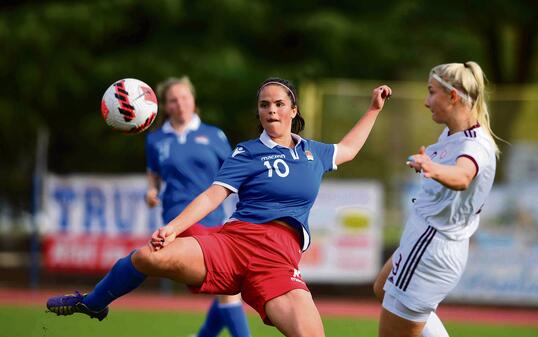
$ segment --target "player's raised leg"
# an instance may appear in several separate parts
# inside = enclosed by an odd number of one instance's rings
[[[47,307],[50,311],[60,315],[70,315],[76,313],[83,313],[93,318],[104,319],[108,313],[108,305],[117,298],[126,294],[140,286],[147,276],[165,277],[184,284],[191,285],[201,284],[206,274],[202,251],[197,241],[192,237],[177,239],[162,249],[154,251],[148,246],[140,248],[129,255],[117,261],[109,272],[96,286],[91,292],[85,295],[78,293],[53,297],[48,300]]]

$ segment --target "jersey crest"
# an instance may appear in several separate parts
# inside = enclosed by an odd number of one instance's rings
[[[206,145],[210,142],[208,137],[203,135],[198,135],[200,136],[196,136],[194,140],[197,143]]]

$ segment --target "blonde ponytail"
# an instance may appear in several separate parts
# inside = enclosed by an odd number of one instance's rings
[[[430,73],[430,77],[435,74],[451,85],[457,90],[461,91],[471,98],[470,104],[472,109],[471,110],[477,119],[480,125],[491,140],[498,158],[500,151],[495,139],[501,139],[495,135],[491,128],[490,121],[490,117],[485,97],[485,85],[486,79],[481,67],[475,62],[469,61],[464,63],[452,63],[439,65],[433,68]]]

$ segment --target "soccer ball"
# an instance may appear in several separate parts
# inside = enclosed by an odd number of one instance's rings
[[[113,128],[125,133],[138,133],[147,129],[155,119],[158,108],[157,99],[153,90],[145,83],[137,79],[127,78],[115,82],[104,93],[101,103],[101,113],[106,123]]]

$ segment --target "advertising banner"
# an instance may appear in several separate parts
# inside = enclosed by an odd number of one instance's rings
[[[84,175],[62,176],[48,175],[45,181],[44,198],[44,215],[40,222],[40,231],[43,235],[43,266],[50,271],[76,271],[84,273],[106,272],[116,260],[127,255],[134,249],[147,243],[152,232],[162,224],[160,206],[152,209],[147,207],[144,199],[147,187],[145,175],[118,175],[110,176]]]
[[[480,227],[471,239],[468,263],[465,271],[458,285],[448,298],[453,301],[498,304],[538,304],[538,183],[528,183],[523,185],[515,185],[495,186],[481,214]]]
[[[50,271],[78,271],[82,273],[106,272],[117,259],[127,255],[131,250],[147,243],[152,232],[161,225],[161,208],[149,209],[144,200],[147,185],[144,175],[92,176],[83,175],[63,176],[50,175],[46,178],[44,201],[45,216],[40,228],[44,238],[43,250],[45,267]],[[300,267],[304,278],[309,281],[321,282],[356,283],[372,281],[380,267],[381,249],[381,232],[383,203],[381,186],[375,183],[353,180],[340,181],[327,181],[323,183],[309,220],[312,233],[312,243],[310,248],[303,256]],[[228,215],[232,213],[237,197],[233,194],[224,205]]]
[[[312,234],[312,243],[310,249],[303,255],[300,266],[303,277],[308,281],[338,283],[364,283],[373,281],[380,267],[381,261],[382,246],[383,198],[382,187],[379,183],[357,180],[329,180],[323,182],[309,218],[309,222]]]

